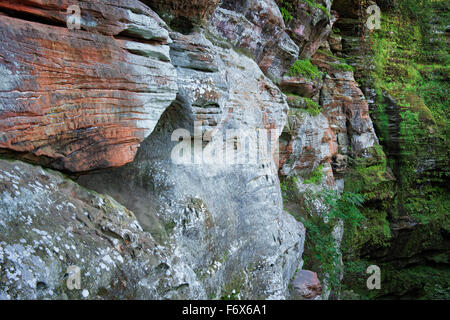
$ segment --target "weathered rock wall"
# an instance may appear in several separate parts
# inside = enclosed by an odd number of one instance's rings
[[[260,1],[252,0],[244,1],[228,0],[222,2],[220,8],[217,9],[212,17],[210,24],[210,29],[227,39],[238,49],[247,54],[254,57],[263,72],[277,83],[297,59],[299,52],[299,48],[289,36],[282,16],[278,7],[274,0],[264,0]]]
[[[283,210],[276,165],[272,153],[261,147],[257,150],[260,156],[257,164],[247,163],[237,164],[209,162],[205,155],[201,163],[174,164],[171,158],[171,150],[179,141],[172,141],[172,133],[175,129],[185,128],[194,136],[193,121],[204,121],[204,131],[211,133],[213,142],[209,146],[224,142],[233,142],[233,137],[226,136],[226,130],[253,131],[257,129],[275,129],[278,137],[285,122],[288,106],[279,89],[263,74],[254,61],[228,47],[221,47],[212,43],[201,34],[182,35],[173,33],[172,62],[177,66],[179,91],[177,99],[162,117],[155,131],[142,145],[134,162],[121,169],[80,177],[79,182],[86,186],[113,196],[134,211],[140,221],[148,221],[148,231],[157,234],[165,233],[160,239],[166,242],[180,260],[185,261],[192,267],[205,292],[205,297],[224,297],[238,293],[238,298],[288,298],[288,284],[296,269],[300,266],[304,237],[304,227]],[[161,226],[172,225],[170,230],[162,228],[155,230],[153,220]]]
[[[166,248],[159,246],[149,233],[144,231],[134,214],[110,197],[86,190],[61,174],[17,161],[0,160],[0,276],[0,299],[160,299],[203,298],[203,291],[194,274],[185,261],[172,259]],[[70,266],[78,266],[81,287],[71,290],[67,284],[69,278],[75,279],[75,273],[69,276]]]
[[[285,210],[278,175],[299,178],[295,191],[299,194],[327,189],[343,191],[343,180],[335,174],[346,169],[346,155],[363,155],[378,142],[368,112],[368,105],[351,72],[341,70],[329,49],[343,46],[330,32],[337,15],[331,11],[331,1],[321,1],[321,6],[298,2],[292,9],[293,18],[286,22],[274,0],[222,1],[75,1],[81,10],[81,30],[66,29],[68,1],[30,0],[0,2],[0,72],[5,80],[0,87],[0,153],[69,173],[77,183],[54,172],[20,162],[0,161],[0,228],[1,278],[8,278],[0,287],[0,298],[90,298],[195,299],[221,298],[274,299],[296,298],[319,299],[323,289],[312,272],[294,272],[301,267],[306,228]],[[79,265],[88,284],[78,291],[66,291],[63,274],[69,265]],[[309,60],[323,72],[318,79],[286,75],[297,59]],[[280,168],[276,151],[259,141],[254,150],[242,138],[243,134],[253,136],[262,132],[270,134],[274,145],[282,135]],[[248,157],[241,163],[231,163],[229,158],[216,159],[224,145],[241,155],[257,155],[255,163]],[[174,161],[181,137],[173,132],[190,135],[184,154],[191,159],[187,164]],[[302,175],[319,168],[323,177],[316,186],[309,185]],[[340,223],[334,231],[338,247],[344,231]],[[307,112],[312,103],[321,109],[316,112]],[[328,298],[329,289],[325,283],[323,297]],[[293,278],[295,293],[288,289]],[[168,26],[152,9],[168,22]]]
[[[1,57],[0,72],[2,79],[0,98],[0,147],[2,152],[13,151],[27,159],[56,169],[75,172],[120,166],[133,160],[140,142],[151,133],[161,115],[174,99],[177,91],[175,68],[170,64],[168,31],[163,21],[152,11],[138,1],[71,1],[70,5],[78,5],[81,10],[81,30],[70,30],[66,27],[67,9],[69,1],[1,1],[0,6],[0,51]]]
[[[200,30],[187,35],[168,31],[164,23],[149,9],[139,3],[127,5],[123,2],[78,2],[82,13],[81,30],[68,31],[60,25],[64,20],[65,3],[48,1],[32,7],[2,3],[5,14],[0,19],[25,24],[22,34],[47,39],[44,45],[6,30],[2,34],[10,41],[1,48],[9,60],[7,75],[15,86],[29,85],[25,93],[12,88],[3,97],[3,123],[4,149],[21,152],[25,159],[66,171],[84,172],[122,165],[132,160],[140,142],[150,133],[141,145],[135,160],[122,168],[89,173],[78,178],[80,184],[114,197],[122,205],[91,204],[98,199],[113,203],[112,198],[98,195],[52,173],[41,173],[40,168],[20,163],[2,162],[3,178],[8,182],[2,191],[1,219],[8,229],[9,217],[34,221],[30,225],[12,229],[12,237],[2,239],[2,248],[8,251],[3,261],[9,269],[2,268],[3,275],[26,273],[28,277],[10,276],[2,289],[2,296],[8,298],[81,298],[87,289],[90,298],[179,298],[198,299],[229,297],[250,298],[288,298],[288,285],[296,269],[301,268],[305,228],[283,209],[278,174],[273,152],[262,145],[255,151],[259,154],[258,163],[229,164],[176,164],[170,155],[178,140],[172,141],[172,132],[177,129],[186,129],[193,134],[194,121],[203,121],[205,131],[214,138],[212,145],[227,142],[233,146],[236,138],[226,135],[228,129],[251,132],[272,130],[272,139],[276,141],[285,124],[288,107],[285,97],[252,59],[236,51],[220,35]],[[61,279],[61,273],[72,263],[81,267],[85,279],[94,281],[82,290],[68,293]],[[61,75],[47,63],[31,71],[29,59],[13,61],[13,49],[22,54],[26,47],[19,41],[32,41],[30,51],[47,60],[56,49],[54,67],[65,66]],[[24,103],[39,115],[28,129],[17,133],[17,126],[23,126],[31,120],[16,115]],[[104,127],[121,130],[130,144],[126,146],[113,135],[102,135]],[[96,115],[112,105],[111,117],[89,117],[82,115],[90,109]],[[47,96],[47,100],[28,99],[32,90]],[[29,253],[30,260],[16,259],[17,253],[12,248]],[[29,11],[33,21],[20,21],[19,12]],[[77,240],[78,234],[93,237],[91,244]],[[54,104],[61,104],[60,117],[54,118]],[[52,199],[73,204],[67,210]],[[38,241],[43,234],[28,228],[46,231],[46,241]],[[71,227],[79,231],[72,242],[70,233]],[[67,79],[72,73],[78,75],[74,84]],[[108,227],[102,223],[104,215],[112,221]],[[12,99],[13,94],[25,94],[24,99]],[[38,250],[45,252],[40,258],[33,258]],[[35,199],[35,205],[27,206],[29,199]],[[138,246],[128,254],[128,245]],[[102,56],[96,55],[94,48],[100,48]],[[45,79],[44,86],[39,87],[40,77]],[[30,82],[16,82],[24,77]],[[32,130],[42,130],[40,137]],[[28,237],[18,238],[24,231]],[[124,233],[132,235],[133,239],[126,238]],[[139,115],[132,114],[139,107]],[[44,270],[53,270],[49,276]]]

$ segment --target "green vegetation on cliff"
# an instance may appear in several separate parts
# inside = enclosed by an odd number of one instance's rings
[[[304,59],[306,60],[297,60],[291,67],[288,72],[288,75],[292,77],[297,76],[303,76],[309,79],[317,79],[321,77],[322,73],[318,70],[317,66],[313,65],[310,60]]]
[[[365,199],[364,207],[361,210],[365,218],[360,227],[351,232],[351,230],[346,230],[343,249],[350,255],[351,252],[357,251],[367,245],[374,246],[386,246],[391,236],[389,225],[387,219],[386,202],[394,198],[394,178],[387,165],[386,157],[380,145],[377,145],[367,150],[369,156],[357,158],[351,161],[352,165],[346,174],[345,190],[349,192],[357,192],[363,195]]]
[[[345,286],[355,290],[364,298],[395,298],[446,299],[450,296],[448,260],[441,258],[449,255],[450,213],[450,200],[448,187],[450,162],[448,155],[450,136],[448,112],[449,76],[449,66],[448,37],[445,32],[449,16],[446,1],[404,0],[382,13],[381,29],[370,34],[368,43],[372,54],[368,59],[373,62],[373,68],[363,74],[361,80],[366,86],[375,90],[377,99],[371,114],[378,135],[388,159],[380,157],[382,150],[376,150],[373,158],[378,160],[373,163],[365,163],[364,159],[355,159],[346,180],[346,189],[363,193],[367,197],[362,211],[366,219],[356,233],[348,233],[344,238]],[[382,271],[382,290],[369,292],[365,285],[366,276],[360,272],[370,263],[378,264]]]
[[[317,272],[319,277],[322,281],[326,279],[328,290],[339,291],[341,286],[340,279],[342,273],[340,260],[341,256],[337,239],[336,233],[343,225],[352,232],[359,227],[361,222],[364,218],[360,211],[364,198],[361,194],[350,192],[345,192],[341,194],[334,190],[324,189],[320,191],[313,191],[312,188],[300,193],[297,188],[298,178],[288,178],[281,180],[281,187],[285,209],[306,227],[306,231],[305,249],[303,257],[305,263],[304,268]],[[309,178],[304,180],[305,185],[310,184],[316,185],[322,178],[322,166],[319,166],[311,173]],[[316,208],[319,202],[321,205],[321,209]]]
[[[312,8],[316,8],[320,10],[330,18],[331,18],[331,15],[328,9],[324,6],[322,4],[316,3],[316,0],[281,0],[280,2],[279,0],[279,5],[280,11],[286,23],[289,23],[294,17],[294,6],[298,5],[299,2],[303,2],[305,3]]]
[[[371,75],[374,80],[374,86],[378,94],[378,107],[373,114],[376,126],[381,129],[382,142],[388,147],[388,154],[396,163],[390,163],[399,182],[398,188],[399,199],[395,214],[399,216],[409,215],[419,217],[426,217],[430,223],[433,219],[442,220],[450,211],[449,200],[442,202],[437,200],[445,200],[436,195],[448,193],[447,181],[450,175],[448,154],[450,137],[448,110],[448,97],[450,86],[448,81],[450,57],[446,39],[441,32],[448,19],[448,11],[444,1],[407,1],[398,2],[398,8],[383,15],[382,29],[372,35],[375,69]],[[383,96],[393,97],[393,102],[383,101]],[[391,119],[398,113],[398,120],[395,124]],[[388,127],[396,126],[396,133]]]

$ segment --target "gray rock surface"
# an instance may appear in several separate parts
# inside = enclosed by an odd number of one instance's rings
[[[274,0],[248,0],[244,1],[232,0],[225,0],[215,12],[211,19],[210,25],[210,29],[229,40],[233,45],[254,58],[257,62],[263,72],[277,83],[284,74],[297,59],[299,52],[299,48],[289,36],[285,29],[285,23],[278,7]]]
[[[213,144],[231,140],[225,134],[227,130],[235,129],[255,131],[255,129],[276,129],[276,139],[284,125],[288,108],[284,96],[261,71],[253,60],[228,48],[215,45],[200,34],[183,35],[173,33],[172,60],[177,69],[179,92],[176,102],[165,112],[153,134],[143,143],[134,162],[122,168],[81,177],[78,182],[100,192],[109,194],[135,213],[139,221],[165,246],[170,247],[174,255],[193,269],[207,297],[224,297],[236,294],[238,298],[282,299],[288,297],[288,284],[296,268],[301,264],[305,228],[291,216],[283,211],[277,170],[272,153],[263,148],[258,149],[260,156],[257,163],[231,164],[227,163],[175,164],[171,158],[171,151],[178,141],[170,141],[174,129],[185,128],[192,133],[194,121],[203,121],[205,131],[210,132],[215,129]]]
[[[139,223],[131,212],[111,198],[86,190],[59,173],[16,161],[0,160],[0,299],[138,299],[191,298],[204,297],[204,292],[196,280],[193,271],[182,261],[172,261],[166,250],[157,244],[149,233],[143,231]],[[81,288],[70,290],[67,283],[70,266],[78,266],[80,270]]]

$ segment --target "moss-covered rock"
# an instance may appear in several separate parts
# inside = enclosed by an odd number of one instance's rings
[[[358,231],[345,238],[344,260],[347,267],[345,282],[350,288],[357,285],[352,279],[358,274],[351,266],[363,258],[385,270],[381,292],[369,292],[361,281],[358,293],[364,298],[427,298],[438,299],[448,295],[448,260],[442,258],[449,254],[448,246],[449,206],[448,188],[449,166],[448,158],[449,140],[447,99],[449,86],[445,76],[448,72],[447,63],[449,55],[445,30],[448,14],[443,1],[407,1],[383,2],[382,28],[366,34],[364,40],[356,36],[355,30],[363,31],[354,23],[338,23],[342,30],[343,50],[346,60],[358,63],[356,74],[358,82],[363,84],[370,100],[371,116],[387,158],[383,160],[374,153],[369,161],[362,159],[354,159],[353,165],[347,174],[346,187],[352,190],[360,190],[367,196],[363,211],[366,220]],[[430,274],[430,280],[426,280],[426,274]]]

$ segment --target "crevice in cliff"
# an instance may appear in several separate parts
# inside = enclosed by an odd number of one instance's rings
[[[219,4],[219,0],[203,0],[187,1],[149,0],[141,0],[139,1],[148,6],[158,14],[166,23],[171,29],[185,35],[191,34],[193,32],[205,22]]]
[[[25,12],[21,11],[17,11],[12,9],[2,8],[0,8],[0,15],[4,15],[9,17],[27,21],[32,22],[38,23],[51,26],[67,28],[67,24],[62,21],[57,19],[53,19],[49,17],[46,17],[35,14]]]
[[[190,34],[192,33],[195,28],[195,27],[189,19],[183,17],[179,17],[177,18],[172,20],[169,25],[173,30],[181,33],[185,35]]]
[[[162,41],[165,41],[165,39],[145,39],[134,33],[129,30],[125,30],[113,36],[114,39],[119,40],[132,41],[145,44],[154,45],[160,45]]]

